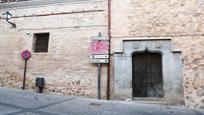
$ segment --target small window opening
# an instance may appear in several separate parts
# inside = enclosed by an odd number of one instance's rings
[[[36,33],[38,34],[34,34],[34,41],[35,39],[34,46],[34,52],[48,52],[49,37],[49,33]]]

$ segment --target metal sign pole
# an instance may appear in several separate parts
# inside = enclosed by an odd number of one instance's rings
[[[102,36],[101,37],[101,32],[99,32],[97,37],[95,36],[91,37],[90,50],[89,48],[90,52],[90,63],[97,64],[98,66],[97,87],[97,99],[100,100],[101,98],[101,68],[103,67],[101,67],[103,63],[106,64],[110,61],[108,60],[109,56],[109,44],[108,37]]]
[[[24,91],[25,87],[26,75],[27,63],[27,59],[25,60],[24,71],[23,82],[23,86],[22,88]]]
[[[24,90],[25,88],[26,74],[27,65],[27,61],[31,56],[31,52],[30,52],[27,50],[26,50],[21,53],[21,57],[25,60],[24,70],[23,83],[22,89]]]
[[[101,97],[100,91],[101,93],[100,89],[101,90],[100,86],[101,80],[101,65],[102,64],[98,63],[98,96],[97,97],[99,101],[101,98]]]

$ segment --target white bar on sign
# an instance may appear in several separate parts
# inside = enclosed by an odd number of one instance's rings
[[[108,59],[90,59],[90,63],[108,63],[109,62]]]
[[[100,58],[98,59],[103,58],[108,58],[110,56],[106,55],[94,55],[92,56],[97,59]]]
[[[108,40],[108,37],[104,36],[100,36],[102,37],[91,37],[91,40]]]
[[[109,55],[90,55],[90,59],[104,59],[105,57],[105,59],[109,58]]]

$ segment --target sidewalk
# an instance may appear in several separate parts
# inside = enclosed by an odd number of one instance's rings
[[[59,96],[55,95],[47,94],[42,94],[36,93],[29,91],[24,91],[17,89],[4,88],[0,88],[0,115],[204,115],[204,110],[193,110],[185,108],[172,106],[167,106],[148,104],[135,103],[130,102],[114,101],[106,101],[104,100],[100,101],[93,99],[88,99],[76,97]]]

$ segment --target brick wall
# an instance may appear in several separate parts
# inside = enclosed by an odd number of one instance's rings
[[[150,0],[146,1],[142,0],[131,0],[127,1],[121,0],[112,0],[112,37],[112,53],[117,52],[122,52],[122,41],[124,38],[133,39],[149,38],[162,39],[167,38],[172,40],[173,50],[182,51],[183,69],[183,78],[184,80],[183,85],[185,89],[185,97],[186,106],[200,108],[204,108],[204,87],[203,89],[204,75],[203,71],[204,67],[204,32],[204,19],[203,21],[204,13],[204,5],[202,0]]]
[[[0,82],[1,86],[12,87],[16,87],[20,88],[22,84],[23,69],[24,63],[20,56],[21,51],[27,49],[32,51],[33,45],[33,33],[46,32],[50,32],[50,40],[48,53],[36,53],[32,52],[32,58],[28,61],[28,66],[26,87],[30,89],[34,89],[35,78],[40,76],[45,77],[46,83],[46,91],[49,92],[62,93],[70,95],[74,95],[94,97],[96,96],[96,83],[97,67],[89,63],[88,51],[89,37],[99,34],[97,33],[102,31],[102,35],[106,35],[107,31],[107,0],[86,0],[65,2],[65,0],[61,0],[62,2],[32,2],[28,2],[20,4],[15,3],[11,3],[7,5],[0,5],[0,14],[8,10],[12,13],[14,17],[11,21],[15,22],[17,26],[17,29],[12,29],[8,23],[1,19],[0,24],[0,36],[1,42],[0,61],[5,63],[0,63]],[[125,38],[133,39],[142,38],[170,38],[172,41],[173,50],[177,50],[182,51],[183,67],[183,85],[185,89],[185,101],[187,106],[191,107],[204,108],[204,87],[203,89],[204,75],[203,71],[204,65],[204,35],[203,19],[204,5],[203,0],[150,0],[146,1],[142,0],[112,0],[112,45],[111,52],[114,53],[122,50],[122,40]],[[103,65],[102,74],[103,97],[105,96],[106,88],[106,79],[107,67]],[[112,61],[112,73],[114,69],[113,61]],[[114,81],[113,74],[111,80]],[[113,91],[113,81],[112,83],[112,93]],[[115,60],[112,56],[111,60]]]
[[[18,2],[27,1],[29,0],[0,0],[0,3],[5,3],[14,2]]]
[[[107,32],[107,14],[106,1],[88,1],[82,2],[78,1],[72,2],[68,2],[61,4],[57,4],[37,6],[22,7],[1,9],[0,14],[8,10],[13,16],[12,22],[16,23],[16,29],[11,28],[11,25],[1,19],[0,25],[0,36],[1,42],[0,61],[4,63],[0,63],[0,85],[4,87],[9,87],[22,88],[22,82],[24,63],[20,56],[21,52],[26,49],[32,51],[32,57],[28,60],[28,64],[26,82],[26,89],[35,90],[35,78],[40,77],[45,77],[45,92],[50,92],[71,95],[83,96],[95,98],[97,93],[97,66],[89,63],[88,48],[91,36],[97,36],[100,31],[105,36]],[[50,33],[48,53],[33,53],[33,43],[34,33],[42,33],[45,32],[49,32]],[[106,65],[103,65],[102,70],[102,96],[105,97],[106,91],[106,87],[107,69]]]

